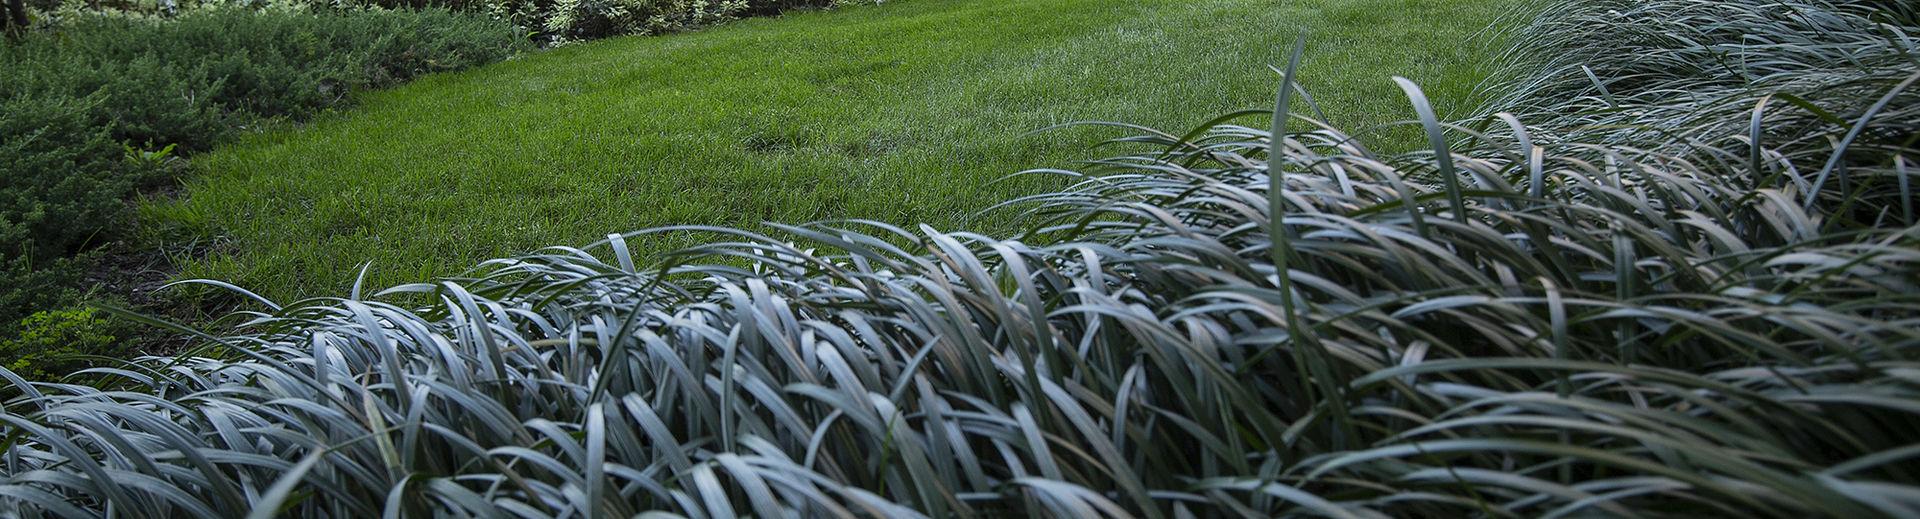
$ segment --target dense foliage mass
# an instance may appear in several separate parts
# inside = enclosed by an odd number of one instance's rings
[[[745,16],[773,14],[792,9],[823,8],[852,3],[857,0],[361,0],[362,3],[387,6],[408,5],[430,5],[482,12],[512,23],[549,41],[571,41],[627,34],[654,34],[693,29]]]
[[[154,16],[169,16],[201,10],[242,8],[286,12],[326,12],[369,8],[414,10],[441,9],[482,15],[514,25],[522,34],[534,36],[545,44],[633,34],[654,34],[693,29],[747,16],[775,14],[792,9],[818,9],[853,3],[860,0],[28,0],[35,24],[60,24],[65,19],[103,10]]]
[[[1525,78],[1508,85],[1509,97],[1500,105],[1555,134],[1542,137],[1648,150],[1705,161],[1736,161],[1726,166],[1764,173],[1763,184],[1789,183],[1809,209],[1816,203],[1833,209],[1822,224],[1826,231],[1849,225],[1882,226],[1912,225],[1911,191],[1901,170],[1920,131],[1920,91],[1912,87],[1920,46],[1912,32],[1920,23],[1920,4],[1897,0],[1796,1],[1772,2],[1591,0],[1556,4],[1542,13],[1503,62],[1514,63],[1508,76]]]
[[[53,310],[73,302],[94,250],[127,235],[129,199],[142,189],[163,186],[179,172],[176,153],[202,150],[246,126],[274,118],[301,118],[344,102],[351,91],[395,83],[427,72],[455,69],[502,59],[525,44],[508,26],[481,17],[437,11],[362,11],[319,14],[210,8],[165,21],[93,14],[0,43],[0,341],[15,335],[17,322],[34,310]]]
[[[241,315],[240,334],[205,339],[228,355],[151,358],[101,374],[131,387],[124,392],[16,379],[2,420],[10,435],[0,496],[30,513],[79,517],[108,509],[183,516],[244,509],[322,517],[434,511],[459,516],[626,516],[653,508],[691,517],[766,515],[1340,516],[1910,516],[1920,511],[1913,432],[1919,425],[1920,233],[1911,211],[1913,47],[1867,44],[1920,28],[1909,10],[1867,1],[1723,1],[1710,4],[1785,41],[1852,19],[1859,66],[1822,64],[1749,39],[1745,29],[1663,40],[1561,37],[1560,17],[1603,17],[1629,25],[1680,18],[1702,1],[1653,0],[1645,18],[1611,17],[1612,2],[1567,0],[1519,37],[1534,55],[1664,55],[1740,45],[1753,67],[1649,70],[1633,81],[1593,65],[1526,101],[1536,125],[1506,114],[1443,127],[1412,83],[1404,83],[1437,152],[1382,156],[1297,113],[1285,87],[1271,133],[1222,120],[1184,136],[1136,128],[1138,153],[1096,162],[1073,189],[1020,201],[1038,227],[1018,240],[866,222],[784,227],[782,238],[710,227],[717,240],[648,265],[628,253],[627,234],[595,246],[487,262],[470,278],[403,286],[365,297],[307,300]],[[1682,88],[1696,84],[1748,85],[1722,93],[1799,101],[1746,104],[1746,125],[1729,129]],[[1590,127],[1615,116],[1668,126],[1658,132]],[[1795,93],[1786,88],[1817,76],[1834,84]],[[1778,74],[1761,71],[1795,59],[1806,66]]]

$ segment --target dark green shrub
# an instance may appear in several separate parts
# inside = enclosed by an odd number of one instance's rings
[[[343,102],[353,90],[393,84],[424,73],[458,69],[499,60],[525,45],[509,27],[480,16],[435,10],[415,11],[371,10],[310,13],[232,9],[197,10],[167,21],[119,16],[86,16],[0,49],[5,74],[0,76],[0,97],[89,99],[97,125],[111,127],[117,139],[137,143],[180,144],[185,151],[201,150],[242,123],[264,117],[305,116]]]
[[[382,9],[445,9],[457,12],[482,14],[511,24],[524,34],[536,35],[544,42],[576,41],[622,35],[656,34],[697,28],[741,17],[771,15],[791,10],[826,8],[855,3],[879,3],[874,0],[238,0],[184,0],[170,10],[150,2],[103,0],[95,3],[107,9],[119,12],[151,15],[212,9],[221,10],[241,5],[280,10],[330,11],[370,7]],[[66,9],[42,5],[41,9],[57,16],[70,16],[78,0],[67,0]],[[62,0],[43,0],[55,6]]]
[[[90,267],[75,256],[127,236],[130,197],[169,181],[180,168],[166,156],[203,150],[247,125],[277,119],[298,119],[346,102],[353,91],[393,84],[425,73],[457,69],[499,60],[527,46],[510,26],[481,16],[440,11],[359,10],[304,13],[223,8],[194,11],[171,20],[92,14],[66,20],[57,27],[0,44],[0,323],[12,323],[33,310],[73,304],[86,287],[79,286],[82,272]]]
[[[100,125],[88,111],[99,104],[98,98],[46,98],[0,99],[0,179],[0,255],[38,259],[63,256],[76,252],[109,228],[124,212],[124,200],[142,181],[124,161],[124,148],[107,126]]]

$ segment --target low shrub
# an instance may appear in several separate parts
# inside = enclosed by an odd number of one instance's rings
[[[169,157],[201,150],[247,126],[275,119],[299,119],[345,102],[355,90],[392,84],[424,73],[462,68],[501,59],[527,45],[509,26],[478,16],[436,11],[359,11],[315,13],[208,8],[167,20],[103,14],[77,16],[49,29],[0,43],[0,339],[11,336],[13,323],[34,310],[71,305],[88,290],[79,280],[89,267],[84,254],[128,235],[130,197],[173,180],[181,165]]]
[[[663,2],[652,0],[554,0],[549,7],[535,8],[540,26],[547,34],[566,39],[586,39],[621,34],[641,34],[666,32],[705,25],[732,18],[745,9],[747,0],[678,0]]]
[[[458,69],[496,61],[524,48],[525,42],[503,25],[478,16],[436,10],[414,11],[364,10],[313,13],[223,8],[198,10],[167,19],[106,15],[83,16],[0,48],[6,74],[0,77],[0,93],[8,97],[81,103],[95,127],[109,129],[117,140],[138,144],[177,144],[185,151],[199,151],[248,123],[271,117],[303,117],[345,102],[352,91],[394,84],[425,73]]]
[[[89,364],[89,357],[112,355],[117,353],[119,343],[108,321],[96,315],[96,310],[89,308],[71,308],[67,309],[36,312],[22,320],[17,327],[19,331],[14,337],[0,341],[0,358],[10,359],[5,368],[16,373],[39,380],[57,380]]]
[[[18,97],[0,100],[0,342],[21,332],[14,324],[31,312],[76,304],[87,293],[86,278],[101,245],[119,237],[128,223],[128,196],[163,179],[175,168],[163,163],[128,161],[127,148],[89,113],[96,101],[76,98]],[[16,357],[0,356],[0,361],[13,361]]]
[[[184,0],[44,0],[36,14],[42,25],[60,25],[67,18],[84,17],[104,9],[114,13],[151,16],[167,16],[204,10],[229,10],[235,8],[288,12],[323,12],[364,9],[444,9],[458,12],[482,14],[513,25],[522,33],[544,43],[561,43],[623,35],[656,34],[694,29],[746,16],[772,15],[792,10],[826,8],[872,0]]]
[[[580,40],[627,34],[656,34],[696,28],[752,14],[771,14],[791,9],[831,7],[847,0],[506,0],[481,0],[486,11],[551,39],[559,41]]]
[[[112,130],[87,112],[97,103],[88,99],[17,97],[0,103],[0,136],[0,173],[6,180],[0,187],[0,254],[28,261],[59,257],[79,251],[123,214],[125,196],[147,181],[125,163],[123,142],[114,138]]]

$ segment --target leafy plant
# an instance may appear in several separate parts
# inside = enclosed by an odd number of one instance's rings
[[[83,366],[85,357],[111,354],[117,342],[107,321],[97,316],[93,308],[71,308],[67,309],[37,312],[22,320],[17,326],[20,331],[15,337],[0,342],[0,360],[4,360],[7,370],[41,380],[52,380]]]
[[[831,0],[481,0],[475,8],[512,22],[547,39],[563,42],[632,34],[657,34],[697,28],[745,16],[772,14],[794,9],[831,7],[846,2]]]
[[[733,17],[748,6],[747,0],[671,0],[667,1],[647,0],[556,0],[542,23],[545,32],[569,39],[586,39],[621,34],[640,34],[664,32],[709,24]]]

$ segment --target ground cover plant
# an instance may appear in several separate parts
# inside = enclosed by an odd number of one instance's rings
[[[78,15],[59,24],[0,41],[0,345],[22,332],[22,319],[37,311],[52,312],[33,322],[49,322],[88,293],[90,272],[99,270],[98,255],[114,243],[133,238],[131,199],[141,192],[172,186],[182,169],[178,159],[255,125],[277,120],[296,120],[344,103],[353,91],[392,84],[424,73],[456,69],[501,59],[527,45],[509,26],[480,17],[439,11],[261,12],[231,8],[196,11],[166,20],[102,14]]]
[[[697,33],[609,40],[564,47],[482,69],[436,77],[367,96],[357,110],[298,129],[251,138],[206,156],[184,198],[146,208],[161,236],[224,244],[215,255],[187,262],[182,276],[230,280],[276,298],[345,293],[362,263],[370,262],[369,287],[459,273],[477,262],[559,243],[586,244],[612,231],[690,223],[737,225],[847,217],[1012,232],[1013,219],[978,211],[1000,201],[1063,185],[1040,177],[999,181],[1007,172],[1082,159],[1094,131],[1029,132],[1052,125],[1099,117],[1157,126],[1191,125],[1265,95],[1267,66],[1282,57],[1273,36],[1313,26],[1311,65],[1328,69],[1303,81],[1332,120],[1373,140],[1369,127],[1405,117],[1396,88],[1384,78],[1397,73],[1423,82],[1443,114],[1465,115],[1480,106],[1473,93],[1499,48],[1477,36],[1514,2],[1491,0],[1128,1],[1078,0],[1059,2],[916,0],[744,21]],[[640,253],[661,253],[694,243],[685,233],[634,241]],[[1422,141],[1404,129],[1385,138],[1401,150]]]
[[[1034,226],[1016,238],[855,220],[756,231],[702,226],[703,245],[664,256],[637,254],[634,242],[667,229],[612,236],[598,244],[488,261],[467,277],[281,303],[262,297],[231,333],[203,336],[211,354],[149,359],[96,374],[126,383],[124,391],[12,378],[1,495],[28,513],[79,517],[106,510],[181,516],[253,508],[257,515],[633,516],[647,510],[685,517],[1035,515],[1083,517],[1308,516],[1566,516],[1905,517],[1920,512],[1915,349],[1920,347],[1920,229],[1906,208],[1909,186],[1911,88],[1920,67],[1872,54],[1914,52],[1890,44],[1853,57],[1906,69],[1902,79],[1881,89],[1825,88],[1792,95],[1785,83],[1751,82],[1814,117],[1755,99],[1742,128],[1710,124],[1714,111],[1664,108],[1701,99],[1659,89],[1611,89],[1603,68],[1563,86],[1565,107],[1606,101],[1598,112],[1531,125],[1507,112],[1443,125],[1416,83],[1399,80],[1432,151],[1381,153],[1314,117],[1292,80],[1280,81],[1270,121],[1248,112],[1168,133],[1130,125],[1108,158],[1066,175],[1073,186],[1011,202]],[[1860,42],[1920,28],[1905,12],[1867,1],[1717,2],[1756,19],[1860,20]],[[1542,18],[1517,39],[1545,56],[1600,47],[1651,56],[1727,40],[1551,38],[1555,18]],[[1586,119],[1649,113],[1700,114],[1661,133],[1587,128]],[[1600,16],[1616,4],[1571,0],[1547,8],[1564,16]],[[1799,71],[1876,82],[1882,69],[1837,65]],[[1698,2],[1666,1],[1640,22],[1676,18]],[[1780,50],[1758,46],[1748,63],[1782,64]],[[1775,42],[1811,28],[1787,22]],[[1715,71],[1698,71],[1701,85],[1728,80]],[[1292,60],[1286,78],[1311,77]]]

